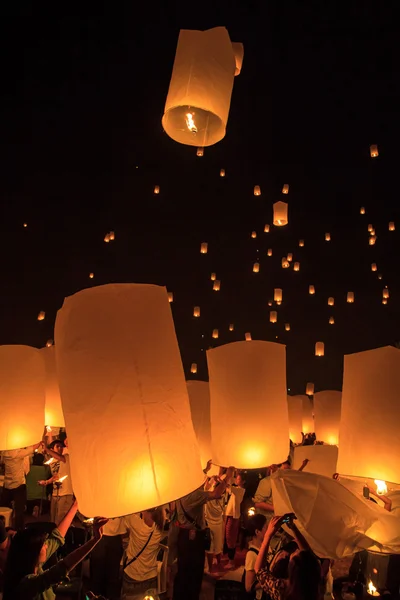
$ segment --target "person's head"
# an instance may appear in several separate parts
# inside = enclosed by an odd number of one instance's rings
[[[265,516],[261,514],[256,514],[252,516],[248,519],[247,529],[249,534],[254,541],[262,542],[264,538],[267,527],[267,520]]]
[[[279,470],[286,470],[291,469],[291,464],[289,460],[287,460],[281,464],[279,468],[281,469]]]
[[[4,591],[3,600],[10,600],[15,597],[16,588],[23,578],[34,573],[39,564],[46,561],[47,539],[48,535],[40,531],[36,528],[30,528],[17,532],[14,536],[10,545],[4,575]]]
[[[246,481],[245,478],[244,474],[241,472],[237,472],[235,479],[235,481],[236,485],[240,487],[244,487]]]
[[[321,569],[319,561],[311,551],[303,551],[297,550],[291,554],[288,570],[289,583],[288,588],[287,600],[318,600],[321,575]]]
[[[42,466],[44,462],[44,455],[40,453],[34,453],[32,461],[32,464],[36,466]]]
[[[162,507],[156,507],[142,512],[145,514],[153,520],[159,530],[162,531],[164,527],[164,513],[162,509]]]
[[[62,455],[64,450],[65,446],[64,442],[58,439],[57,440],[53,440],[49,445],[49,448],[58,454]]]

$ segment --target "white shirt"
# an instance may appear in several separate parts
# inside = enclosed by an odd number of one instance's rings
[[[145,549],[136,560],[126,567],[125,572],[132,580],[141,581],[151,579],[157,576],[157,556],[159,549],[159,545],[162,538],[162,532],[158,529],[154,523],[152,527],[148,527],[144,521],[139,515],[133,514],[123,518],[123,521],[129,533],[129,539],[127,551],[127,562],[137,555],[143,548],[149,538],[151,531],[153,534]]]
[[[71,478],[69,458],[69,454],[64,454],[65,462],[60,461],[60,466],[58,472],[58,479],[60,479],[66,475],[67,475],[66,479],[62,481],[58,491],[57,490],[58,486],[54,485],[53,488],[53,496],[57,497],[58,496],[73,495],[72,479]]]
[[[246,555],[245,562],[245,570],[246,572],[251,571],[255,571],[255,565],[257,558],[259,550],[260,549],[250,543],[249,548],[249,549]],[[256,599],[259,600],[262,598],[262,589],[258,589],[257,591],[256,589]],[[250,551],[251,550],[256,550],[256,552]]]
[[[103,534],[106,536],[114,536],[124,534],[127,530],[122,518],[120,517],[110,519],[103,528]]]
[[[23,449],[11,450],[2,452],[2,456],[5,467],[4,487],[7,489],[14,489],[26,483],[25,476],[25,458],[34,453],[33,445]]]
[[[245,493],[245,489],[237,486],[231,486],[231,495],[228,502],[226,509],[226,516],[230,516],[236,519],[240,519],[240,506],[243,499]]]

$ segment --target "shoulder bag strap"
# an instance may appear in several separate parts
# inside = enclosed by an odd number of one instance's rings
[[[196,520],[191,517],[186,511],[181,500],[179,500],[179,503],[182,509],[183,513],[185,517],[197,530],[202,530],[196,522]]]
[[[154,529],[153,529],[150,534],[145,544],[141,550],[134,557],[128,561],[126,556],[123,565],[124,569],[138,559],[140,556],[144,551],[148,545],[153,535],[154,531]]]

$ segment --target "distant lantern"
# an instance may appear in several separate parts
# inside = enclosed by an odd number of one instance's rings
[[[287,261],[287,257],[283,257],[281,262],[282,266],[282,268],[289,268],[290,264],[288,260]]]
[[[360,213],[361,215],[365,215],[366,211],[365,212],[365,207],[361,207],[360,209]]]
[[[27,223],[23,223],[23,227],[26,228],[27,228]]]
[[[216,291],[220,291],[220,280],[214,280],[213,285],[213,290]]]
[[[197,363],[193,363],[192,362],[190,371],[192,374],[196,374],[197,372]]]
[[[168,299],[169,303],[172,303],[173,301],[173,292],[168,292]]]
[[[348,292],[347,295],[347,303],[354,303],[354,292]]]
[[[267,254],[267,256],[271,257],[272,255],[272,249],[270,249],[272,248],[268,249]]]
[[[300,263],[298,262],[294,262],[293,269],[295,271],[299,271],[300,269]]]
[[[328,305],[330,306],[334,306],[334,304],[335,302],[333,297],[329,297],[328,300]]]
[[[198,147],[196,153],[196,154],[198,157],[202,157],[204,154],[204,148],[202,147]]]
[[[219,333],[218,329],[214,329],[212,333],[212,338],[217,339],[218,339],[219,335]]]
[[[40,311],[37,318],[38,321],[43,321],[45,318],[45,311]]]
[[[193,316],[196,317],[200,317],[200,308],[199,306],[195,306],[193,310]]]
[[[106,234],[104,238],[104,242],[109,243],[110,241],[110,235],[108,234]]]
[[[275,311],[270,311],[270,322],[272,323],[276,323],[277,321],[277,312]]]
[[[378,274],[378,279],[381,280],[382,278],[382,274]]]
[[[306,395],[308,395],[309,396],[314,394],[314,383],[308,382],[306,386]]]
[[[304,247],[304,240],[300,239],[302,240],[299,240],[299,247]]]
[[[251,333],[250,332],[246,332],[248,333],[245,333],[245,341],[252,341]]]
[[[255,185],[254,188],[254,195],[256,196],[260,196],[261,194],[261,190],[259,185]]]
[[[272,307],[272,303],[273,305],[272,301],[268,301],[268,306],[271,307]]]
[[[220,175],[221,177],[225,177],[225,169],[220,169]]]
[[[377,237],[375,235],[371,235],[369,239],[369,245],[375,245],[375,244]]]
[[[372,232],[374,228],[372,224],[368,224],[368,232],[370,233]]]
[[[282,302],[282,289],[279,288],[275,288],[274,291],[274,301],[277,302]]]
[[[112,231],[109,233],[110,241],[114,241],[115,239],[115,233],[116,232]]]
[[[282,193],[284,194],[288,194],[289,192],[289,184],[284,184],[282,189]]]
[[[288,224],[288,204],[281,201],[279,201],[273,204],[273,224],[276,226],[284,226]]]
[[[160,186],[156,185],[154,188],[154,194],[159,194],[160,192]]]
[[[258,262],[257,262],[253,264],[253,272],[258,273],[259,271],[260,266]]]
[[[234,331],[234,325],[232,322],[229,326],[229,331],[232,332]]]
[[[389,290],[386,288],[384,288],[382,293],[382,297],[385,299],[388,299],[389,297]]]
[[[210,276],[211,281],[215,281],[216,279],[216,273],[211,273],[211,278]]]
[[[52,346],[53,346],[54,342],[54,340],[52,339],[48,339],[46,343],[46,347],[48,348]]]
[[[286,331],[290,331],[291,327],[290,328],[290,323],[285,323],[285,329]]]
[[[370,231],[370,235],[372,236],[376,235],[374,234],[376,233],[374,228]]]
[[[89,275],[89,278],[92,279],[94,278],[94,274],[92,271]]]
[[[257,236],[257,235],[256,231],[252,231],[251,236],[251,238],[255,239]]]
[[[202,254],[206,254],[208,251],[208,244],[207,242],[203,242],[202,244],[201,242],[200,253]]]
[[[377,271],[377,267],[376,263],[372,263],[371,266],[371,271],[375,272]]]
[[[321,357],[324,356],[324,343],[322,342],[316,342],[315,347],[315,356]]]
[[[375,144],[371,145],[370,146],[370,156],[373,158],[377,157],[379,154],[378,150],[378,146]]]
[[[225,27],[217,27],[206,31],[180,30],[174,64],[162,121],[163,128],[171,138],[182,144],[205,147],[215,144],[224,138],[228,119],[233,85],[235,75],[240,73],[243,56],[243,46],[232,42]]]
[[[382,303],[383,305],[387,305],[388,301],[387,298],[382,298]]]
[[[315,294],[315,286],[313,285],[309,285],[309,294],[311,295]]]
[[[335,323],[335,320],[333,316],[332,315],[329,319],[329,324],[332,325]]]
[[[330,233],[325,233],[325,241],[331,241],[331,237]]]
[[[270,231],[270,226],[269,224],[265,224],[264,228],[264,232],[267,233]]]
[[[393,222],[389,222],[389,231],[395,231],[395,223]]]
[[[288,253],[287,256],[287,260],[290,262],[292,262],[293,258],[293,254],[292,253]]]

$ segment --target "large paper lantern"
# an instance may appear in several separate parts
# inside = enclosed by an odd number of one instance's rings
[[[62,407],[58,381],[56,365],[56,354],[55,347],[53,344],[52,346],[43,348],[40,352],[44,361],[45,369],[45,425],[55,427],[64,427],[65,425],[64,417]]]
[[[281,201],[279,201],[273,204],[273,224],[276,226],[284,226],[288,224],[288,204]]]
[[[199,447],[202,467],[205,468],[208,461],[212,458],[211,441],[210,405],[210,395],[208,382],[195,380],[187,381],[187,386],[190,404],[191,415],[195,433]]]
[[[315,428],[314,423],[313,411],[312,402],[308,395],[303,395],[299,396],[302,400],[302,430],[304,434],[313,433]],[[307,387],[311,384],[307,384],[306,394],[309,394],[311,390]],[[311,394],[313,394],[314,392],[313,388]]]
[[[303,411],[302,409],[303,405],[301,396],[287,396],[288,408],[289,430],[289,435],[292,442],[296,444],[302,442],[302,437],[301,433],[303,429],[302,420]]]
[[[339,436],[339,453],[338,472],[347,475],[365,477],[392,482],[400,483],[400,438],[398,428],[400,416],[400,406],[398,400],[400,385],[400,350],[393,347],[383,347],[372,350],[345,356],[344,365],[341,420]]]
[[[336,445],[313,445],[311,446],[299,446],[294,449],[294,454],[293,467],[296,471],[300,468],[304,460],[308,458],[309,462],[304,470],[308,473],[313,473],[332,478],[333,474],[337,472],[338,449]]]
[[[101,515],[112,517],[138,512],[176,499],[196,489],[203,480],[199,451],[193,428],[185,379],[166,289],[157,285],[115,284],[86,289],[66,299],[57,316],[55,330],[57,369],[70,450],[71,470],[75,493],[82,513],[90,516]]]
[[[211,426],[213,459],[216,464],[225,466],[232,465],[238,468],[257,468],[284,461],[289,453],[289,434],[286,386],[286,372],[285,349],[283,345],[262,341],[253,341],[249,343],[244,341],[229,344],[207,351],[211,406]]]
[[[28,346],[20,345],[5,345],[0,347],[0,405],[1,409],[0,424],[0,450],[13,450],[26,447],[38,443],[42,438],[45,422],[45,367],[39,350]]]
[[[180,30],[174,64],[162,122],[163,128],[171,138],[182,144],[205,147],[219,142],[225,135],[235,74],[240,72],[241,62],[240,53],[243,57],[243,48],[239,43],[233,46],[227,30],[223,27],[217,27],[206,31]]]
[[[314,394],[314,410],[315,432],[317,440],[325,442],[327,444],[334,445],[338,445],[340,419],[341,413],[341,391],[326,390]]]

